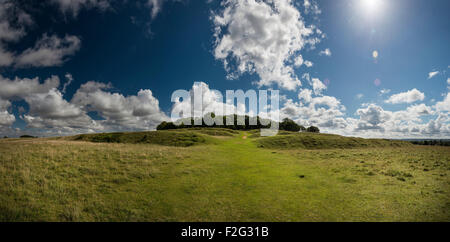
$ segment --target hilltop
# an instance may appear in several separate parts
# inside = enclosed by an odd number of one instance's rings
[[[404,141],[380,139],[367,139],[351,137],[346,137],[338,135],[306,132],[299,132],[279,131],[278,135],[271,137],[259,137],[260,130],[242,131],[220,128],[182,128],[184,129],[161,130],[156,131],[140,132],[105,133],[95,134],[83,134],[64,138],[64,139],[76,141],[86,141],[100,143],[150,144],[172,146],[177,146],[186,147],[196,145],[219,144],[222,139],[217,137],[235,137],[240,135],[247,137],[260,148],[279,149],[323,149],[381,147],[406,147],[411,146],[411,143]]]

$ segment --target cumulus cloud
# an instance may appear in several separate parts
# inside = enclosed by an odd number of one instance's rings
[[[323,96],[317,95],[312,89],[300,89],[298,96],[298,102],[288,98],[281,109],[281,118],[289,117],[298,123],[305,126],[313,125],[318,126],[324,133],[335,133],[350,136],[381,138],[446,138],[450,137],[450,125],[448,115],[450,104],[450,97],[445,96],[443,101],[437,103],[433,106],[428,106],[423,103],[411,105],[402,110],[394,111],[385,110],[382,106],[372,103],[363,104],[355,113],[359,118],[353,118],[345,115],[346,108],[337,98],[330,96]]]
[[[402,132],[408,132],[409,129],[408,122],[415,121],[420,121],[418,117],[429,114],[431,111],[428,107],[424,105],[420,105],[409,107],[408,109],[395,112],[387,111],[381,107],[375,104],[369,104],[367,107],[358,109],[356,113],[361,118],[354,120],[353,130],[367,135],[367,133],[376,134],[392,135],[392,132],[395,132],[399,130],[403,130]]]
[[[323,90],[327,89],[326,85],[321,81],[317,78],[312,78],[311,80],[311,84],[313,88],[314,92],[316,95],[320,95],[321,94]]]
[[[331,56],[332,54],[330,49],[328,48],[327,48],[324,50],[319,52],[319,55]]]
[[[348,125],[346,130],[342,131],[348,135],[354,135],[366,137],[410,138],[411,137],[448,137],[450,134],[448,119],[442,118],[448,116],[447,114],[435,111],[433,108],[424,104],[413,105],[406,108],[406,109],[393,112],[385,110],[381,107],[375,104],[370,104],[365,107],[357,110],[356,114],[360,116],[360,119],[347,118],[346,121]],[[427,123],[422,122],[424,116],[432,117],[437,115],[437,119],[432,119]]]
[[[139,130],[152,129],[163,120],[167,120],[169,118],[159,109],[159,101],[155,98],[150,90],[140,90],[136,95],[128,96],[126,97],[119,93],[113,93],[108,91],[112,85],[90,81],[80,87],[73,97],[71,103],[88,112],[95,112],[104,119],[101,124],[115,130]]]
[[[44,133],[46,132],[64,134],[68,134],[99,131],[103,129],[103,127],[95,121],[90,118],[85,112],[78,107],[64,99],[61,92],[55,88],[48,91],[48,93],[32,94],[26,97],[25,100],[28,104],[30,109],[28,113],[21,116],[21,117],[27,124],[27,128],[36,129],[44,129]]]
[[[16,120],[14,115],[11,114],[7,111],[0,111],[0,127],[7,127],[12,125],[15,121]]]
[[[363,98],[364,96],[365,95],[360,93],[356,95],[356,98],[359,99]]]
[[[29,95],[25,97],[25,100],[28,104],[30,108],[29,115],[38,115],[43,118],[48,119],[71,119],[80,116],[82,113],[81,109],[63,99],[62,94],[55,87],[46,93],[38,93]]]
[[[319,37],[314,37],[316,27],[312,26],[307,27],[300,13],[291,0],[258,1],[252,0],[229,0],[222,3],[224,10],[212,16],[215,28],[215,46],[214,55],[216,59],[223,61],[225,68],[229,73],[228,78],[236,78],[245,73],[257,73],[260,79],[258,84],[268,86],[275,84],[283,88],[293,90],[302,84],[294,72],[294,66],[300,66],[299,52],[308,44],[312,46],[321,41]]]
[[[435,107],[437,111],[445,111],[450,112],[450,93],[447,93],[444,98],[444,100],[436,103],[435,106]]]
[[[298,95],[299,101],[298,103],[291,99],[287,99],[280,111],[280,118],[284,118],[287,117],[304,126],[314,125],[326,130],[332,130],[346,127],[347,125],[343,117],[344,117],[345,106],[336,98],[331,96],[317,96],[313,97],[313,90],[309,89],[301,89]]]
[[[321,14],[321,11],[319,7],[318,6],[317,2],[313,0],[304,0],[304,4],[303,4],[305,11],[307,14],[311,13],[316,15]]]
[[[299,100],[303,100],[306,103],[310,103],[312,99],[312,90],[308,89],[301,89],[301,90],[298,95]]]
[[[76,17],[81,9],[84,8],[88,9],[93,8],[97,8],[101,10],[105,10],[109,8],[110,8],[110,0],[51,0],[53,3],[58,5],[60,9],[63,13],[70,13],[75,17]]]
[[[358,109],[356,113],[360,116],[360,120],[362,121],[358,127],[359,128],[373,129],[377,129],[380,128],[378,125],[390,119],[391,118],[391,114],[387,112],[386,112],[380,107],[374,104],[370,104],[367,108],[362,109]]]
[[[0,129],[5,128],[3,127],[11,126],[15,121],[15,116],[9,113],[7,110],[11,105],[11,104],[9,101],[0,99]]]
[[[313,63],[311,61],[305,60],[307,61],[304,61],[305,66],[308,67],[308,68],[313,66]]]
[[[16,64],[17,67],[27,67],[31,66],[36,67],[41,67],[58,66],[63,64],[67,59],[67,57],[72,55],[80,49],[81,44],[81,40],[77,36],[73,36],[67,35],[63,38],[59,38],[59,37],[55,35],[49,36],[45,33],[42,38],[38,40],[34,47],[26,49],[24,52],[17,57]]]
[[[392,91],[389,89],[383,89],[379,91],[379,95],[381,96],[382,95],[390,93]]]
[[[302,55],[298,55],[295,59],[294,62],[294,66],[299,67],[304,64],[304,61]]]
[[[410,90],[406,92],[396,94],[392,95],[389,99],[384,102],[394,104],[407,103],[412,103],[418,101],[423,101],[425,97],[424,93],[423,93],[418,90],[414,88],[415,89]]]
[[[1,0],[0,3],[0,66],[11,66],[14,62],[14,53],[6,49],[6,45],[11,42],[13,43],[18,41],[26,34],[25,29],[29,25],[33,24],[31,17],[20,8],[17,5],[17,1]]]
[[[439,75],[439,71],[433,71],[435,72],[430,72],[428,75],[428,79],[430,79],[437,75],[438,73]]]
[[[64,38],[60,38],[55,35],[49,36],[45,34],[36,42],[34,47],[26,49],[23,53],[18,53],[8,50],[8,44],[17,42],[23,38],[26,34],[26,28],[34,24],[33,20],[30,15],[23,11],[20,7],[20,3],[16,1],[2,0],[0,2],[0,66],[6,67],[13,66],[17,68],[29,67],[33,66],[38,67],[59,66],[67,60],[67,57],[73,55],[80,47],[80,39],[75,36],[66,35]],[[61,1],[59,2],[73,3],[78,1]]]
[[[29,26],[29,25],[33,24],[31,17],[18,6],[16,1],[10,0],[0,0],[0,42],[16,42],[25,35],[25,27]]]
[[[13,79],[4,78],[4,77],[0,75],[0,99],[8,100],[9,99],[22,99],[31,94],[47,93],[50,90],[59,86],[60,81],[57,76],[53,76],[47,79],[42,83],[39,80],[39,78],[19,78],[17,77]]]
[[[195,82],[192,87],[189,91],[189,94],[185,100],[175,100],[175,103],[173,104],[172,111],[177,117],[185,117],[201,117],[208,113],[213,113],[221,116],[223,115],[238,114],[240,115],[249,114],[254,117],[255,113],[250,114],[246,109],[245,105],[240,105],[236,106],[233,101],[233,103],[227,103],[224,96],[218,90],[210,89],[209,85],[203,82]],[[195,103],[195,98],[200,101],[197,103]],[[185,111],[189,113],[180,113]],[[196,98],[195,95],[199,95]]]
[[[16,121],[15,116],[7,111],[13,101],[24,100],[28,106],[28,113],[22,108],[20,118],[26,122],[27,132],[39,135],[58,135],[93,132],[99,132],[127,130],[147,130],[154,129],[161,121],[169,119],[159,108],[159,102],[148,89],[139,91],[137,95],[125,96],[119,93],[112,93],[108,91],[112,85],[91,81],[86,83],[81,86],[70,101],[64,99],[62,91],[58,90],[60,82],[58,76],[53,76],[40,83],[39,78],[20,78],[10,79],[0,76],[0,127],[3,133],[14,133],[10,126]],[[102,120],[95,120],[87,113],[95,111]],[[66,73],[67,84],[73,80],[72,75]]]

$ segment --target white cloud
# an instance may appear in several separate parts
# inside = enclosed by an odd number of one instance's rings
[[[437,111],[445,111],[450,112],[450,93],[447,93],[447,94],[444,99],[445,100],[436,103],[435,107]]]
[[[14,58],[13,53],[10,52],[5,50],[0,46],[0,67],[5,66],[9,66],[14,62]]]
[[[378,125],[389,120],[392,116],[391,112],[386,112],[380,107],[374,104],[372,104],[367,107],[368,108],[358,109],[356,113],[360,116],[360,121],[358,124],[357,130],[378,129],[382,129],[382,127]]]
[[[423,93],[418,90],[414,88],[415,89],[410,90],[406,92],[396,94],[392,95],[389,99],[384,102],[389,103],[396,104],[403,103],[412,103],[418,101],[423,101],[425,97],[424,93]]]
[[[15,116],[11,114],[7,111],[6,110],[4,111],[0,111],[0,128],[3,127],[7,127],[12,125],[15,121]]]
[[[42,93],[46,93],[50,90],[59,86],[59,79],[57,76],[53,76],[45,80],[44,83],[40,83],[39,78],[35,78],[31,79],[27,78],[20,78],[16,77],[15,79],[11,79],[5,78],[0,75],[0,99],[6,99],[4,100],[13,99],[22,99],[27,96],[31,94]]]
[[[306,14],[312,13],[316,15],[321,14],[321,10],[320,10],[316,1],[312,0],[304,0],[304,4],[303,4],[305,11]]]
[[[147,5],[151,10],[151,15],[152,19],[156,18],[158,14],[162,11],[163,6],[165,2],[166,2],[171,0],[147,0]],[[170,1],[176,2],[183,2],[187,0],[172,0]],[[210,3],[211,0],[210,0],[206,2],[209,3]]]
[[[331,56],[332,54],[329,48],[327,48],[324,50],[319,52],[319,55]]]
[[[70,12],[74,17],[76,17],[81,9],[84,8],[88,9],[93,8],[97,8],[101,10],[105,10],[109,8],[110,8],[110,0],[51,0],[51,1],[59,6],[60,10],[64,13]]]
[[[450,85],[450,78],[447,79],[447,84]]]
[[[297,67],[301,67],[299,66],[303,65],[304,61],[302,55],[298,55],[295,59],[294,61],[294,65]]]
[[[327,89],[326,85],[321,81],[317,78],[312,78],[311,80],[311,84],[313,88],[315,95],[319,95],[323,92],[322,91]]]
[[[11,126],[15,121],[15,116],[9,113],[7,110],[11,105],[12,104],[8,101],[0,99],[0,130],[4,128],[4,127]]]
[[[25,100],[28,104],[30,108],[29,115],[38,115],[43,118],[50,119],[70,119],[75,118],[81,115],[82,113],[81,109],[63,99],[62,95],[56,88],[52,88],[48,93],[36,94],[32,94],[25,97]]]
[[[0,42],[16,42],[25,35],[25,27],[29,26],[29,25],[33,24],[31,17],[21,9],[18,5],[16,1],[6,0],[0,0]]]
[[[71,84],[73,80],[73,76],[69,73],[66,73],[65,78],[66,78],[66,82],[63,87],[62,91],[63,95],[66,91],[67,87]]]
[[[59,84],[59,78],[55,75],[41,83],[37,77],[32,79],[24,78],[7,79],[0,76],[0,127],[2,133],[14,135],[14,130],[10,127],[15,121],[14,115],[9,113],[7,109],[11,106],[11,101],[25,100],[29,108],[28,112],[21,106],[20,117],[27,123],[26,132],[35,134],[40,136],[72,134],[79,133],[116,131],[125,130],[150,130],[155,128],[158,123],[169,118],[159,109],[159,101],[155,98],[150,90],[140,90],[138,94],[125,97],[121,94],[106,91],[111,85],[90,81],[81,86],[70,101],[65,100],[62,92],[58,90]],[[87,112],[96,112],[103,120],[93,120]],[[73,78],[70,74],[66,74],[67,84],[71,82]]]
[[[106,91],[112,86],[109,84],[100,83],[91,81],[82,85],[72,98],[71,103],[88,112],[97,112],[104,120],[99,122],[108,129],[119,130],[137,130],[154,129],[161,121],[169,119],[159,108],[159,101],[155,98],[150,90],[140,90],[136,96],[132,95],[126,97],[119,93],[113,93]]]
[[[356,95],[356,98],[359,99],[363,98],[364,96],[365,95],[360,93]]]
[[[312,90],[308,89],[301,89],[300,93],[298,95],[299,100],[304,100],[305,103],[310,103],[312,99]]]
[[[34,24],[30,16],[21,9],[18,5],[16,1],[2,0],[0,2],[0,66],[9,66],[13,64],[14,60],[14,53],[6,49],[7,44],[11,42],[14,43],[21,39],[26,34],[25,29],[28,26]]]
[[[163,0],[148,0],[147,4],[148,4],[151,9],[151,17],[154,18],[155,18],[160,11],[161,11],[162,5]]]
[[[380,96],[386,94],[390,93],[392,91],[389,89],[384,89],[380,90],[379,94]]]
[[[439,75],[439,71],[433,71],[435,72],[430,72],[428,75],[428,79],[430,79],[437,75],[438,73]]]
[[[221,95],[218,91],[210,89],[207,83],[201,82],[196,82],[189,91],[189,95],[187,99],[180,102],[179,100],[174,103],[171,111],[176,113],[184,110],[189,110],[190,113],[179,115],[181,117],[198,117],[202,116],[207,113],[212,112],[218,115],[222,115],[239,114],[241,115],[246,114],[245,106],[236,107],[234,104],[229,104],[225,102],[225,97]],[[197,96],[197,98],[201,98],[202,103],[197,103],[202,107],[195,107],[194,96],[201,94],[201,96]]]
[[[45,33],[42,38],[36,42],[35,47],[26,49],[23,53],[17,56],[16,65],[18,67],[27,67],[32,66],[37,67],[41,67],[58,66],[63,64],[67,59],[67,57],[72,55],[79,50],[81,45],[81,41],[78,37],[74,36],[67,35],[63,38],[60,38],[55,35],[49,36]]]
[[[326,130],[333,130],[338,128],[342,128],[346,126],[345,120],[343,119],[345,108],[337,98],[330,96],[324,96],[312,97],[313,90],[308,89],[302,89],[298,96],[300,102],[296,102],[291,99],[288,99],[281,109],[280,112],[281,119],[287,117],[292,119],[298,123],[305,126],[313,125],[318,126]]]
[[[50,36],[46,34],[36,42],[34,47],[26,49],[23,53],[18,53],[7,48],[11,43],[15,43],[21,40],[27,34],[26,30],[35,23],[29,14],[21,9],[21,5],[18,1],[0,0],[0,67],[4,67],[15,66],[16,68],[31,67],[29,66],[39,67],[58,66],[65,62],[68,56],[73,55],[80,47],[80,39],[75,36],[66,35],[63,39],[54,35]],[[60,0],[61,4],[74,4],[77,2],[95,2],[90,0],[78,1]]]
[[[311,61],[305,60],[307,61],[304,61],[305,66],[308,67],[308,68],[313,66],[313,63]]]
[[[229,72],[228,78],[235,78],[245,73],[257,73],[260,78],[258,84],[268,86],[275,84],[286,89],[293,90],[301,84],[293,69],[292,61],[297,67],[300,63],[299,52],[308,44],[313,46],[321,40],[313,36],[315,29],[314,25],[307,28],[300,13],[290,0],[257,1],[253,0],[230,0],[223,3],[224,9],[221,13],[213,15],[215,30],[214,36],[216,40],[214,54],[215,58],[224,62],[225,69]]]

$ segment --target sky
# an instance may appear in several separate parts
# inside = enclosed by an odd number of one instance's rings
[[[449,1],[433,0],[339,0],[144,0],[138,1],[116,0],[66,0],[22,1],[0,0],[0,136],[16,137],[25,134],[41,136],[69,135],[79,133],[152,130],[162,121],[169,120],[175,105],[171,100],[172,93],[177,89],[192,90],[202,87],[204,105],[217,105],[221,100],[214,100],[214,90],[280,90],[280,118],[289,118],[304,126],[317,125],[323,132],[352,136],[400,139],[405,138],[450,138],[450,69]]]

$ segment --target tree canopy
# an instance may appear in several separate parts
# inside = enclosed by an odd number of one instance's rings
[[[193,127],[205,127],[226,128],[236,130],[248,130],[266,128],[270,128],[271,124],[270,120],[260,118],[259,116],[255,117],[249,117],[248,115],[242,116],[237,115],[229,116],[217,116],[213,113],[209,113],[207,118],[212,118],[218,120],[222,119],[222,123],[223,124],[219,125],[214,122],[212,125],[208,125],[205,120],[206,114],[200,121],[200,118],[190,118],[179,120],[175,122],[168,122],[164,121],[157,126],[156,130],[162,130],[179,129]],[[303,126],[298,124],[294,121],[288,118],[284,118],[279,124],[279,130],[282,130],[296,132],[319,132],[318,128],[314,126],[307,128]],[[227,124],[227,118],[233,118],[233,124]],[[237,120],[243,120],[245,124],[240,124]],[[200,123],[202,124],[195,124]]]

